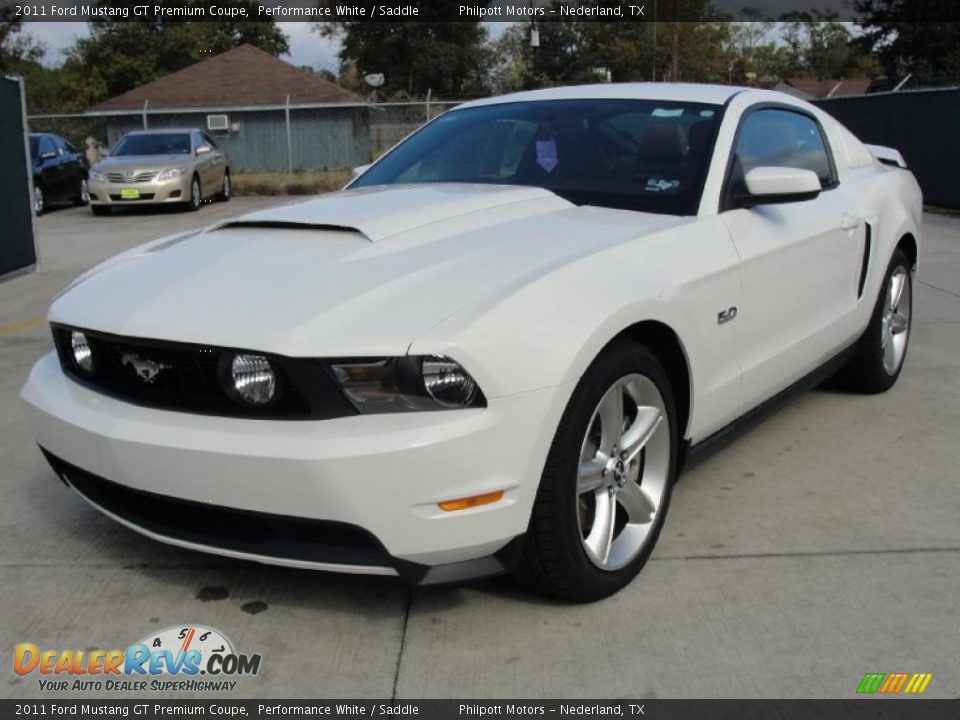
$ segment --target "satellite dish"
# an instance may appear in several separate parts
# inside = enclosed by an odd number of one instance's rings
[[[380,87],[384,84],[385,78],[383,73],[372,73],[364,76],[365,82],[370,86],[374,88]]]

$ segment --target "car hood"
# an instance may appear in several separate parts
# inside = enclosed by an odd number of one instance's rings
[[[130,170],[141,172],[157,171],[168,168],[188,165],[192,163],[192,157],[187,154],[173,154],[171,155],[144,155],[116,156],[105,158],[95,165],[93,169],[102,173],[115,172],[124,172]]]
[[[409,185],[343,191],[313,200],[255,213],[198,232],[186,233],[142,246],[110,260],[84,275],[54,301],[49,317],[53,322],[134,337],[191,342],[299,356],[403,355],[414,339],[470,303],[509,293],[569,262],[687,219],[573,205],[543,189],[484,185]]]

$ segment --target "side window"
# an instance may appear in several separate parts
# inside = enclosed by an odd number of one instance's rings
[[[40,148],[40,152],[41,156],[46,154],[51,153],[57,154],[57,150],[55,144],[50,136],[44,136],[41,141]]]
[[[194,151],[202,145],[206,144],[200,132],[195,131],[191,133],[194,147]]]
[[[739,132],[730,184],[733,195],[745,192],[744,177],[753,168],[765,166],[789,167],[810,170],[816,173],[823,188],[832,185],[835,179],[823,136],[817,123],[805,114],[779,109],[765,109],[750,113],[743,122]]]

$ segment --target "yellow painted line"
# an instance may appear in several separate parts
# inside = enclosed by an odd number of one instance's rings
[[[30,329],[45,323],[45,319],[41,317],[27,320],[0,325],[0,336],[8,335]]]

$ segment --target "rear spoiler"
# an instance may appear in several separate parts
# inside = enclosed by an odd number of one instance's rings
[[[866,147],[877,160],[884,164],[904,169],[908,168],[902,155],[898,150],[884,146],[867,144]]]

